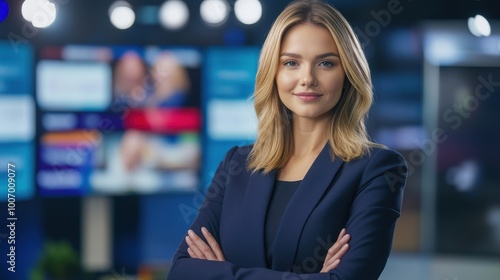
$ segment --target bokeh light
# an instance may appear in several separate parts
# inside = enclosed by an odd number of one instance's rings
[[[55,5],[47,0],[27,0],[23,2],[21,10],[22,15],[25,20],[32,23],[33,26],[39,28],[44,28],[48,27],[55,21],[56,17],[56,9]]]
[[[257,0],[238,0],[235,4],[235,14],[238,20],[244,24],[249,25],[253,24],[259,21],[262,15],[262,7],[261,3]]]
[[[4,0],[0,0],[0,22],[3,22],[7,17],[9,13],[9,7],[8,3]]]
[[[224,0],[205,0],[201,3],[200,10],[200,14],[202,18],[208,25],[213,26],[217,26],[223,24],[227,19],[230,11],[228,3]]]
[[[478,14],[474,17],[469,17],[468,22],[468,27],[470,32],[475,36],[480,37],[484,36],[486,37],[491,35],[491,27],[487,19],[483,16]]]
[[[109,14],[111,23],[117,28],[122,30],[130,28],[134,24],[135,20],[135,14],[130,5],[130,4],[124,1],[117,1],[112,4],[109,10]]]
[[[169,0],[164,3],[160,8],[159,15],[160,22],[164,27],[168,29],[175,30],[182,28],[187,22],[189,18],[189,10],[187,6],[183,1],[177,0]]]

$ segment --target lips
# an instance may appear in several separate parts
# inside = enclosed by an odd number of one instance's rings
[[[323,95],[315,92],[302,92],[300,93],[293,94],[297,97],[303,101],[314,101],[318,99]]]

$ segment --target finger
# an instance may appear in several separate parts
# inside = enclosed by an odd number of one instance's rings
[[[202,227],[202,233],[207,241],[209,246],[210,246],[217,259],[217,260],[222,261],[226,260],[221,249],[218,243],[211,233],[204,227]]]
[[[197,258],[194,254],[191,248],[188,247],[187,251],[191,258]]]
[[[325,258],[325,262],[327,262],[332,259],[333,256],[338,253],[341,248],[350,240],[350,236],[349,234],[345,234],[336,242],[329,248],[327,255]]]
[[[339,262],[348,250],[349,248],[349,244],[344,244],[337,253],[333,256],[326,262],[325,262],[324,266],[328,266],[332,264],[334,262],[338,260]]]
[[[350,239],[350,235],[345,235],[341,240],[337,242],[329,249],[328,254],[326,259],[325,257],[325,263],[330,263],[336,260],[337,259],[341,259],[347,251],[349,247],[348,243]]]
[[[336,268],[340,262],[340,260],[335,260],[334,262],[328,265],[324,264],[322,270],[319,272],[328,272]]]
[[[196,245],[189,236],[186,236],[185,240],[189,247],[188,248],[191,252],[192,256],[190,257],[201,259],[206,259],[202,253]]]
[[[346,234],[346,230],[344,227],[339,234],[339,235],[336,241],[338,241]]]
[[[338,249],[340,249],[343,244],[344,243],[341,243],[342,238],[346,235],[346,230],[344,227],[339,234],[337,239],[336,241],[328,251],[328,253],[325,259],[325,261],[330,258],[336,253]]]
[[[340,260],[335,260],[335,261],[327,266],[323,266],[322,270],[319,272],[325,272],[325,273],[330,271],[338,267],[338,266],[340,262]]]
[[[189,229],[188,234],[190,238],[196,246],[201,252],[207,260],[217,260],[217,258],[210,247],[195,233],[191,229],[190,231]]]
[[[338,259],[342,259],[342,258],[348,250],[349,248],[349,244],[347,243],[345,244],[341,247],[341,249],[331,258],[335,260]]]

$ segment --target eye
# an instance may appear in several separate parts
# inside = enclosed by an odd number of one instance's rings
[[[323,61],[318,65],[326,67],[333,67],[335,64],[333,62],[329,61]]]
[[[282,64],[286,66],[294,67],[298,65],[295,61],[287,61]]]

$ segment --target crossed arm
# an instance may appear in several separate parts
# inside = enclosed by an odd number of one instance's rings
[[[355,198],[351,206],[349,218],[345,227],[351,235],[347,235],[346,231],[342,231],[334,245],[330,249],[320,273],[299,274],[272,270],[260,267],[249,268],[239,267],[225,260],[218,237],[219,218],[222,210],[222,203],[224,195],[224,176],[220,179],[223,183],[211,185],[211,194],[200,211],[191,228],[194,232],[189,234],[179,247],[167,279],[171,280],[186,279],[222,280],[287,279],[329,280],[366,279],[377,279],[384,267],[390,251],[395,222],[399,215],[403,190],[406,177],[406,164],[399,154],[389,151],[379,151],[374,153],[369,164],[363,168],[364,172]],[[220,166],[220,170],[229,170],[233,149],[228,154]]]
[[[191,258],[216,261],[225,261],[224,255],[218,243],[211,233],[204,227],[202,227],[201,231],[207,242],[206,242],[190,229],[185,239],[188,246],[187,251]],[[329,249],[326,256],[322,269],[319,273],[325,273],[336,268],[339,264],[342,257],[347,251],[349,247],[348,242],[350,238],[350,235],[346,233],[346,229],[342,229],[336,241]]]

